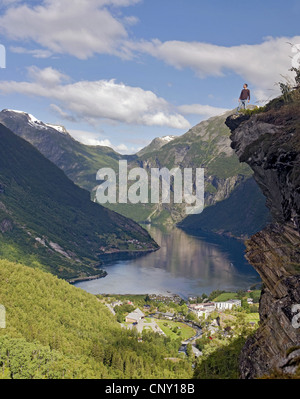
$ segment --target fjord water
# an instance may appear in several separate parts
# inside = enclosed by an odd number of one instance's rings
[[[177,294],[184,298],[210,292],[216,289],[228,291],[235,291],[239,289],[246,289],[261,280],[252,266],[248,264],[244,257],[245,245],[241,242],[231,238],[220,237],[215,235],[204,235],[200,237],[191,236],[176,227],[167,232],[155,227],[148,227],[149,232],[160,246],[158,251],[130,260],[121,260],[108,263],[101,267],[109,273],[105,278],[78,283],[75,285],[93,294]]]

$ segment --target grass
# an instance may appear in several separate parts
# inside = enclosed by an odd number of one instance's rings
[[[259,313],[248,313],[247,315],[246,313],[245,319],[246,317],[246,321],[251,322],[258,324],[259,320]]]
[[[238,293],[236,292],[224,292],[213,299],[212,301],[217,302],[224,302],[231,299],[238,299]],[[243,298],[252,298],[258,300],[259,300],[261,294],[261,290],[254,290],[250,292],[244,292],[243,294]]]
[[[245,115],[252,116],[256,114],[262,113],[266,111],[266,106],[258,107],[257,106],[253,109],[251,109],[241,110],[240,113]]]
[[[230,312],[227,311],[220,313],[221,323],[223,329],[226,325],[226,322],[230,322],[228,323],[231,324],[235,322],[237,317],[240,313],[231,311]],[[259,322],[259,313],[244,313],[245,321],[245,322],[250,323],[255,323],[257,326]]]
[[[224,302],[231,299],[237,299],[237,293],[231,292],[226,293],[228,292],[221,294],[212,301],[217,302]]]
[[[155,319],[155,321],[165,334],[172,339],[176,339],[180,338],[182,340],[186,340],[194,336],[196,331],[192,328],[182,323],[178,322],[162,320]],[[176,333],[172,330],[176,327],[178,328],[177,333]],[[179,330],[182,333],[178,334]]]

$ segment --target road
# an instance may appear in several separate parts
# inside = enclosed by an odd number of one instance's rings
[[[201,337],[202,333],[202,329],[196,326],[191,323],[184,322],[184,324],[185,324],[193,328],[196,332],[196,334],[192,337],[182,342],[183,345],[187,345],[188,343],[192,343],[197,340],[197,339]]]

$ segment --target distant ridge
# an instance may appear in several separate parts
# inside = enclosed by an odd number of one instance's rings
[[[60,169],[47,159],[29,143],[17,136],[0,123],[0,258],[5,258],[12,261],[18,261],[33,267],[45,268],[52,273],[64,278],[72,278],[98,275],[101,271],[95,267],[100,264],[102,255],[133,252],[134,254],[159,248],[147,232],[134,222],[103,207],[90,201],[90,194],[73,183]]]
[[[139,156],[146,155],[144,154],[151,153],[152,151],[156,151],[162,148],[162,147],[170,142],[176,138],[176,136],[172,136],[168,135],[168,136],[159,137],[152,140],[150,144],[139,151],[136,155]]]

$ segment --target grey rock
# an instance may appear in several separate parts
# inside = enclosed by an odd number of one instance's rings
[[[265,114],[255,115],[251,117],[243,115],[238,117],[227,117],[226,124],[231,130],[232,147],[242,162],[247,162],[254,172],[254,177],[266,198],[274,222],[250,238],[246,243],[246,257],[260,275],[264,284],[259,306],[260,320],[260,326],[256,332],[246,343],[240,357],[240,368],[241,378],[248,379],[265,376],[275,371],[285,373],[295,373],[300,364],[300,358],[297,350],[300,346],[300,328],[295,328],[292,322],[295,315],[292,311],[294,304],[300,304],[300,193],[299,183],[300,161],[299,145],[300,137],[298,128],[299,122],[298,114],[292,113],[276,112],[271,110]]]

